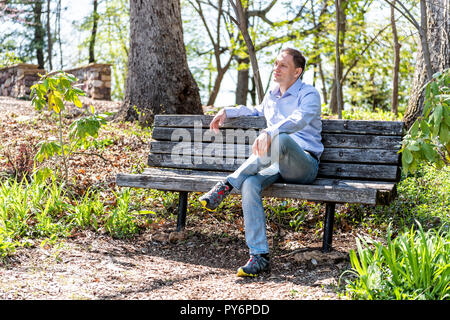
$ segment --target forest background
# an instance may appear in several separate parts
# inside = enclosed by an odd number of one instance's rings
[[[36,45],[42,44],[44,55],[44,67],[47,71],[68,69],[87,64],[91,60],[101,63],[110,63],[112,67],[112,99],[123,100],[129,48],[129,5],[127,0],[96,1],[84,0],[80,1],[54,0],[42,2],[41,14],[42,40],[36,42],[36,17],[30,5],[18,5],[28,1],[9,1],[17,4],[18,11],[2,17],[3,31],[0,35],[0,66],[15,62],[38,63],[36,56]],[[328,1],[249,1],[249,8],[249,30],[256,47],[262,81],[265,91],[269,88],[271,80],[271,65],[278,51],[283,47],[290,46],[300,49],[308,59],[308,66],[304,76],[306,82],[314,85],[321,92],[323,105],[329,105],[332,93],[335,52],[335,16],[332,2]],[[252,75],[248,71],[250,64],[244,43],[238,36],[238,30],[223,11],[219,17],[216,4],[210,1],[182,0],[181,5],[184,36],[189,67],[200,89],[202,104],[221,106],[237,104],[256,104],[256,95]],[[341,46],[341,56],[345,81],[343,86],[344,108],[354,108],[391,111],[394,56],[394,47],[390,5],[384,1],[365,1],[347,1],[345,34]],[[398,96],[400,113],[404,112],[407,104],[409,87],[414,73],[415,55],[418,46],[417,30],[399,14],[394,12],[400,47],[399,83]],[[413,13],[417,10],[417,4],[413,1],[407,4]],[[224,77],[220,87],[215,86],[218,77]],[[222,10],[230,12],[229,6],[224,1]],[[89,46],[94,47],[93,54],[90,58]],[[95,39],[91,38],[95,24]],[[220,61],[219,71],[215,54]],[[246,85],[248,93],[242,91]]]
[[[403,114],[418,105],[423,105],[426,116],[410,127],[404,145],[402,162],[417,171],[409,176],[404,170],[398,186],[398,198],[386,208],[342,205],[339,209],[336,225],[338,242],[350,255],[352,276],[344,289],[349,298],[374,299],[448,299],[450,295],[449,202],[450,183],[448,166],[450,147],[449,72],[434,77],[424,94],[422,88],[431,75],[416,82],[416,72],[426,64],[422,58],[420,33],[411,16],[424,27],[430,23],[428,36],[435,70],[442,71],[450,66],[448,43],[448,1],[434,0],[378,0],[302,1],[263,0],[259,1],[242,1],[246,14],[249,35],[255,47],[263,88],[267,92],[271,82],[271,65],[280,49],[287,46],[301,49],[309,62],[303,79],[316,87],[322,96],[323,118],[337,117],[338,95],[342,98],[344,119],[404,120]],[[116,172],[139,172],[144,168],[151,129],[127,122],[103,122],[101,134],[95,133],[66,165],[66,185],[54,177],[49,183],[35,175],[34,159],[37,154],[46,159],[41,168],[52,162],[35,147],[55,131],[55,120],[46,115],[28,116],[33,113],[22,107],[23,115],[5,113],[1,125],[2,172],[0,188],[0,256],[8,256],[21,247],[36,247],[35,240],[40,239],[42,249],[63,237],[83,241],[77,236],[87,229],[117,238],[128,238],[138,235],[147,243],[145,229],[155,241],[169,211],[169,222],[174,219],[176,195],[155,190],[119,189],[113,183]],[[0,67],[22,62],[37,64],[48,71],[68,69],[94,62],[112,64],[112,97],[119,103],[127,98],[128,60],[133,51],[129,43],[138,36],[130,30],[130,5],[139,1],[111,0],[70,1],[66,0],[0,0]],[[188,66],[199,88],[201,101],[205,111],[215,111],[208,107],[241,104],[257,104],[257,89],[247,47],[235,23],[229,0],[181,0],[182,27]],[[277,270],[287,273],[297,269],[290,267],[299,249],[291,246],[316,241],[322,227],[321,204],[267,199],[266,206],[270,232],[278,242]],[[192,241],[211,244],[224,243],[223,265],[228,269],[234,268],[237,252],[243,253],[241,219],[239,215],[239,202],[231,199],[222,216],[204,215],[193,195],[189,196]],[[198,281],[186,281],[181,273],[174,276],[185,288],[181,291],[169,281],[154,282],[175,289],[166,296],[173,297],[175,292],[189,292]],[[150,12],[175,7],[177,0],[138,2]],[[67,133],[73,115],[58,109],[60,134]],[[360,234],[383,238],[384,242],[356,240],[358,256],[348,246],[356,248],[347,238]],[[302,298],[296,287],[287,294],[282,280],[283,294],[274,298]],[[113,283],[106,272],[103,276],[94,275],[87,283]],[[216,281],[216,271],[205,287],[214,288],[211,282],[230,284],[230,280]],[[147,259],[149,250],[160,255],[162,247],[142,248]],[[327,272],[340,277],[345,271],[340,267]],[[421,20],[425,3],[429,9],[429,19]],[[263,279],[254,297],[266,292]],[[118,289],[114,296],[130,295],[130,291]],[[336,88],[336,77],[341,79],[342,95]],[[187,249],[182,243],[171,247],[178,256],[178,248]],[[295,273],[289,276],[301,282],[305,276]],[[0,107],[8,109],[8,101],[1,97]],[[422,98],[411,104],[412,91]],[[138,269],[136,284],[147,285],[142,280]],[[205,250],[197,253],[201,258],[214,251]],[[392,277],[394,270],[402,270],[402,277]],[[54,150],[64,149],[62,137],[60,147],[53,141]],[[32,295],[25,285],[19,294]],[[214,226],[204,239],[204,232],[212,222]],[[336,63],[336,46],[339,46],[340,63]],[[150,91],[152,84],[144,82],[144,91]],[[401,5],[402,15],[390,5]],[[191,258],[197,246],[187,248]],[[0,290],[8,298],[12,290]],[[72,79],[53,79],[68,84]],[[423,112],[420,108],[414,111],[416,118]],[[159,28],[177,29],[160,23]],[[34,174],[29,185],[27,179],[20,179]],[[340,3],[341,8],[336,15],[336,3]],[[97,287],[90,297],[98,297]],[[333,289],[335,293],[343,288],[336,285]],[[36,277],[40,287],[45,280]],[[171,264],[164,276],[173,271]],[[145,268],[153,267],[151,259]],[[235,286],[228,291],[237,294]],[[12,109],[20,104],[15,100]],[[148,17],[140,15],[141,22]],[[139,95],[128,91],[129,96]]]

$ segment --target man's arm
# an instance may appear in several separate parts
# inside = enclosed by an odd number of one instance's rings
[[[263,116],[264,114],[263,109],[264,111],[264,100],[260,105],[253,107],[246,106],[244,105],[240,105],[236,107],[226,107],[222,109],[217,113],[213,119],[210,124],[210,129],[217,133],[219,132],[219,127],[223,125],[224,121],[228,118],[232,118],[244,116]]]
[[[263,131],[269,134],[272,140],[280,133],[294,133],[301,130],[306,126],[313,120],[317,118],[321,113],[320,94],[315,90],[309,92],[303,97],[298,109],[291,114],[290,116],[274,125],[271,126]]]

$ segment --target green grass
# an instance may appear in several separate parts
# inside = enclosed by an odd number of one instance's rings
[[[25,246],[31,243],[30,239],[39,239],[46,242],[53,242],[68,236],[77,230],[87,229],[97,230],[101,227],[113,237],[123,238],[132,236],[140,232],[142,223],[149,220],[144,217],[154,214],[152,212],[132,205],[130,198],[133,191],[128,188],[124,188],[114,194],[114,205],[106,205],[100,198],[100,191],[94,191],[88,190],[81,198],[77,199],[70,196],[64,184],[59,183],[56,178],[46,182],[36,181],[28,182],[24,179],[20,182],[13,180],[5,180],[0,182],[0,258],[14,253],[17,247]]]
[[[351,250],[350,255],[352,267],[351,271],[357,278],[348,282],[346,288],[347,295],[352,299],[381,300],[449,300],[450,296],[450,234],[447,228],[442,228],[437,231],[433,228],[425,232],[419,222],[416,227],[405,231],[394,238],[389,228],[385,242],[357,238],[357,251]]]

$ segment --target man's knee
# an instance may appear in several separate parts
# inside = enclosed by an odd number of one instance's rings
[[[247,194],[253,192],[260,193],[261,191],[261,184],[259,180],[255,174],[254,176],[250,176],[246,179],[244,181],[241,189],[242,195]]]
[[[292,139],[289,134],[285,133],[278,134],[272,142],[272,147],[278,147],[279,153],[280,158],[284,157],[289,147],[287,146],[292,143]]]

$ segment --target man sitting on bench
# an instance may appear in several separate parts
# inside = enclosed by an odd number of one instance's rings
[[[246,264],[238,269],[237,276],[256,276],[261,273],[270,271],[269,252],[269,247],[266,234],[265,214],[262,199],[261,192],[280,178],[289,183],[310,184],[315,180],[318,170],[319,160],[324,148],[321,142],[321,133],[322,129],[320,96],[318,92],[313,86],[303,83],[301,79],[305,68],[306,61],[303,55],[297,49],[288,48],[281,50],[274,64],[274,81],[276,85],[268,92],[260,105],[253,107],[249,107],[241,105],[237,107],[226,107],[219,111],[210,123],[210,130],[217,132],[226,119],[243,116],[262,116],[266,118],[267,126],[253,143],[251,156],[233,173],[224,180],[219,182],[207,193],[198,199],[207,210],[215,210],[233,188],[241,190],[246,242],[249,249],[250,258]]]

